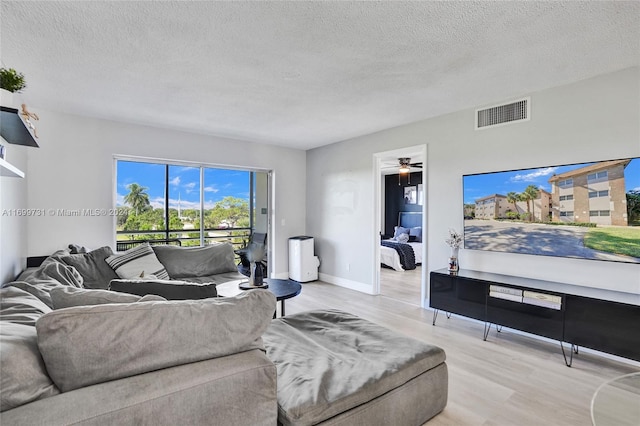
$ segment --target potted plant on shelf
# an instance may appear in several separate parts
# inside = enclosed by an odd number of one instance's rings
[[[26,82],[23,74],[18,72],[12,68],[6,68],[2,67],[0,70],[0,103],[4,106],[15,108],[14,103],[13,94],[17,93],[26,88]]]

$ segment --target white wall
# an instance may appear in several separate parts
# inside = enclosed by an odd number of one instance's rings
[[[288,237],[305,233],[305,203],[306,153],[302,151],[144,126],[83,117],[33,108],[40,118],[38,129],[41,148],[28,151],[28,203],[29,208],[60,209],[108,209],[114,206],[114,155],[137,156],[272,170],[275,187],[273,203],[276,233],[274,241],[274,255],[270,259],[273,274],[286,277],[288,269]],[[115,225],[112,217],[66,217],[47,215],[47,217],[33,217],[28,222],[28,252],[30,256],[45,255],[73,243],[95,248],[106,245],[115,246]]]
[[[24,209],[27,205],[27,184],[28,174],[24,179],[13,177],[0,176],[0,283],[12,281],[26,265],[27,247],[27,217],[15,216],[16,209]],[[27,151],[37,149],[7,143],[4,139],[0,137],[0,143],[6,147],[6,160],[14,166],[23,171],[27,171]]]
[[[474,109],[462,111],[311,150],[307,154],[307,233],[316,237],[316,254],[322,258],[321,276],[334,283],[372,292],[373,272],[378,266],[372,255],[372,244],[378,244],[374,227],[373,153],[426,143],[428,152],[426,193],[428,227],[427,264],[422,267],[432,270],[446,267],[450,249],[444,242],[449,228],[462,229],[462,175],[467,174],[640,156],[640,69],[632,68],[540,92],[528,94],[531,98],[531,121],[478,131],[474,131]],[[640,266],[634,264],[466,250],[460,250],[461,268],[473,269],[631,292],[640,292]],[[507,100],[496,99],[492,104]]]

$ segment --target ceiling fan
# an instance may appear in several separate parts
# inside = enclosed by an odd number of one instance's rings
[[[411,163],[411,158],[409,157],[400,157],[402,158],[398,158],[399,166],[399,173],[404,174],[404,173],[408,173],[410,172],[412,167],[415,168],[422,168],[422,162]]]
[[[411,157],[401,157],[394,161],[385,161],[382,167],[382,170],[387,170],[386,174],[395,174],[390,170],[397,170],[398,176],[398,181],[401,186],[401,179],[402,175],[407,175],[408,183],[410,183],[410,171],[417,171],[414,169],[422,169],[424,164],[420,161],[411,163]]]

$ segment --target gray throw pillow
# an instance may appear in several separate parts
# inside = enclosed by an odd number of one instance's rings
[[[75,268],[83,278],[83,287],[93,289],[104,289],[108,288],[110,280],[119,277],[116,273],[105,261],[108,257],[113,255],[112,248],[105,246],[87,253],[70,254],[56,257],[62,262]]]
[[[69,243],[68,248],[71,254],[81,254],[88,253],[88,250],[84,247],[77,244],[70,244]]]
[[[38,347],[38,341],[35,327],[6,321],[0,321],[0,389],[2,390],[0,400],[0,412],[43,398],[52,396],[60,393],[48,375]]]
[[[115,271],[119,278],[130,279],[135,279],[146,276],[152,275],[160,279],[168,279],[170,278],[164,266],[159,261],[151,247],[147,242],[143,244],[132,248],[123,253],[110,256],[106,259],[107,264]]]
[[[164,246],[153,246],[152,248],[158,259],[165,267],[170,277],[174,279],[189,277],[209,276],[221,273],[237,271],[233,246],[229,243],[216,243],[202,247],[182,247],[166,245]]]
[[[246,291],[235,297],[153,303],[113,304],[78,307],[56,310],[42,316],[36,323],[40,351],[53,381],[64,392],[82,387],[170,367],[224,356],[254,349],[264,349],[261,336],[270,323],[276,304],[275,296],[268,290],[257,290]]]
[[[121,292],[140,296],[151,295],[157,295],[169,300],[205,299],[206,298],[217,297],[216,285],[207,283],[204,284],[173,280],[121,280],[117,279],[111,281],[109,289],[115,292]]]
[[[65,286],[70,286],[82,288],[83,282],[82,276],[72,267],[52,259],[53,260],[47,260],[38,268],[26,274],[20,274],[21,281],[15,281],[6,285],[19,288],[32,294],[45,303],[48,307],[53,308],[53,306],[50,295],[50,291],[54,288]]]
[[[77,306],[86,306],[113,303],[133,303],[141,301],[141,297],[137,295],[115,292],[107,290],[87,289],[82,289],[70,287],[59,287],[51,290],[51,297],[54,309],[59,309]],[[164,301],[167,300],[159,296],[151,295],[143,301]]]
[[[0,289],[0,320],[20,324],[34,326],[38,318],[44,314],[50,312],[51,308],[35,296],[28,292],[17,287],[11,286]]]

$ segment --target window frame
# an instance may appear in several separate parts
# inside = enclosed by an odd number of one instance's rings
[[[112,184],[112,205],[117,208],[118,180],[117,172],[118,170],[118,161],[134,162],[161,165],[165,166],[165,188],[168,184],[168,167],[172,166],[200,168],[200,227],[199,231],[200,235],[200,246],[204,246],[206,238],[205,235],[203,211],[204,213],[204,168],[214,169],[233,170],[245,172],[249,172],[249,192],[253,194],[254,177],[256,173],[263,173],[267,174],[268,178],[267,190],[268,210],[272,212],[272,171],[270,170],[257,168],[233,166],[229,165],[160,158],[129,156],[123,155],[113,155]],[[167,207],[165,217],[166,228],[155,233],[165,233],[165,238],[170,239],[170,234],[169,209]],[[249,232],[252,232],[254,216],[252,213],[254,200],[252,195],[249,196]],[[113,225],[114,247],[117,243],[117,219],[114,215]],[[271,227],[271,219],[269,219],[267,227]],[[165,204],[167,200],[165,197]]]

